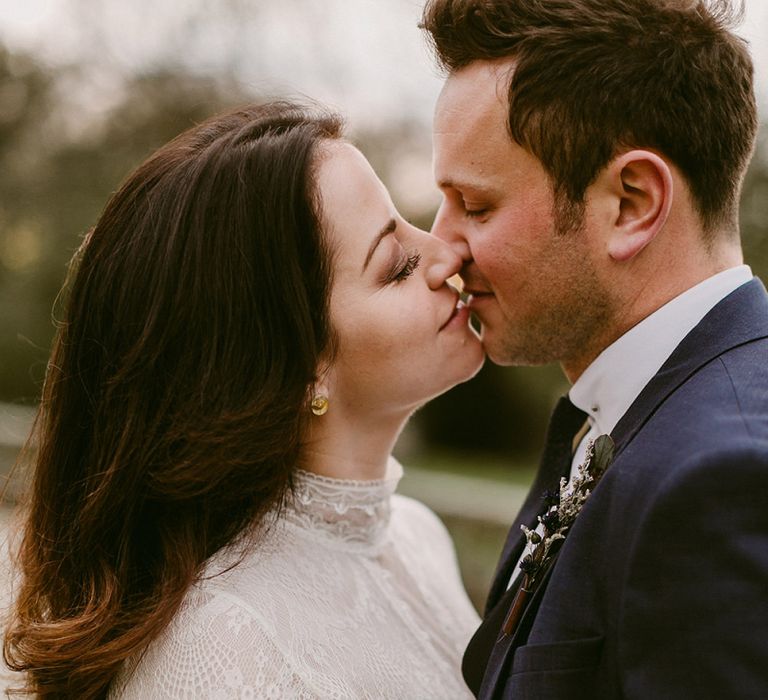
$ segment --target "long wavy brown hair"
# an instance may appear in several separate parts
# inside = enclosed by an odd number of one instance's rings
[[[290,488],[307,410],[307,399],[320,360],[333,350],[333,336],[329,321],[331,253],[322,234],[314,175],[324,140],[340,137],[341,121],[330,113],[285,102],[242,108],[204,122],[162,147],[132,174],[110,201],[75,257],[65,289],[68,297],[54,344],[35,430],[35,466],[25,530],[19,553],[21,581],[4,642],[4,656],[11,669],[25,672],[26,686],[17,691],[47,697],[103,698],[123,662],[143,650],[168,624],[208,558],[278,509]]]

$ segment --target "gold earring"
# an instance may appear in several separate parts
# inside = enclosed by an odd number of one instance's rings
[[[320,394],[314,396],[311,402],[311,409],[313,414],[317,416],[321,416],[325,414],[329,407],[329,401],[327,396]]]

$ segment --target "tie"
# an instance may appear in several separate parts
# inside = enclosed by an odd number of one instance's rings
[[[523,536],[520,530],[520,524],[536,528],[537,516],[543,513],[545,509],[543,498],[545,491],[558,491],[560,479],[569,475],[574,447],[574,438],[586,422],[587,414],[572,403],[567,395],[560,398],[552,414],[547,430],[541,461],[533,484],[517,518],[510,531],[502,559],[503,564],[498,571],[488,598],[488,607],[492,607],[506,590],[511,575],[522,551],[521,548]],[[519,556],[512,556],[516,550]]]
[[[566,394],[558,402],[550,419],[545,442],[545,446],[537,476],[532,489],[532,493],[540,497],[545,490],[558,490],[561,477],[568,477],[575,448],[574,439],[584,426],[587,419],[587,414],[572,403]]]

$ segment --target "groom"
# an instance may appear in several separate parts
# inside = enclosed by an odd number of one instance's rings
[[[756,118],[751,61],[744,43],[730,32],[725,2],[696,0],[428,0],[422,22],[448,75],[435,114],[435,175],[444,196],[433,230],[465,259],[462,276],[490,358],[500,364],[537,364],[559,361],[573,387],[554,413],[544,457],[533,489],[511,529],[488,600],[485,618],[466,651],[463,670],[469,687],[482,698],[768,698],[768,295],[743,261],[738,229],[738,203],[743,176],[754,146]],[[588,442],[609,433],[615,444],[614,459],[586,501],[549,568],[521,593],[520,560],[528,572],[521,524],[533,528],[552,501],[552,489],[582,462]]]

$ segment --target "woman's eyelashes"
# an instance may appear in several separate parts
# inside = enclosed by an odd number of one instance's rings
[[[401,258],[394,267],[388,273],[384,281],[386,283],[398,283],[403,281],[412,275],[419,266],[421,259],[421,254],[417,250]]]

